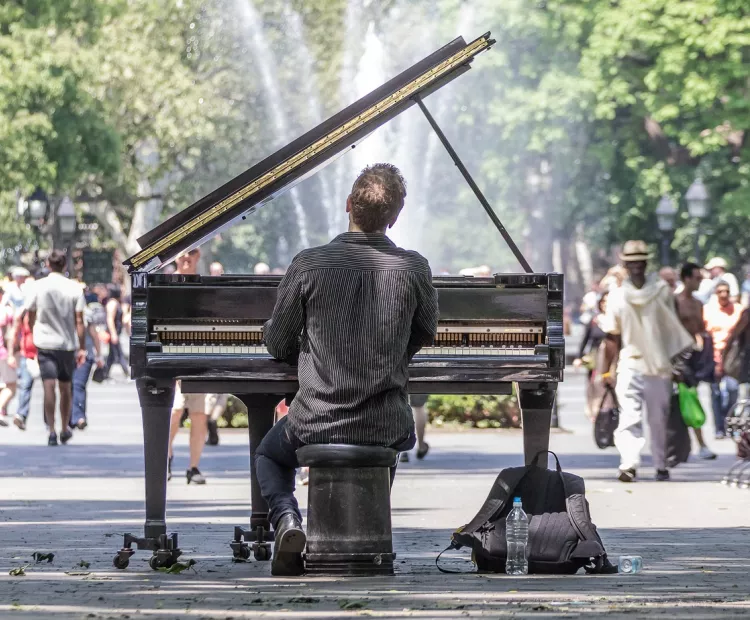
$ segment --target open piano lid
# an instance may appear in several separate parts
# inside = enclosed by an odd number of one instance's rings
[[[124,262],[130,272],[157,270],[184,252],[198,245],[279,194],[326,165],[384,123],[415,104],[414,95],[426,96],[469,69],[474,57],[494,44],[489,32],[467,45],[461,36],[435,52],[248,170],[161,224],[138,239],[142,249]]]

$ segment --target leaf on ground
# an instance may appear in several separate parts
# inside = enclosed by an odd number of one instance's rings
[[[288,600],[288,603],[293,604],[312,604],[320,602],[320,598],[310,597],[306,597],[303,596],[299,597],[294,597]]]
[[[26,574],[25,569],[31,566],[27,564],[27,565],[21,567],[17,567],[9,571],[9,576],[25,576]]]
[[[197,562],[193,559],[189,559],[186,563],[178,562],[169,567],[160,567],[158,571],[164,572],[170,574],[179,574],[188,569],[193,567]]]
[[[82,568],[86,568],[86,569],[90,567],[90,563],[84,560],[80,560],[77,566]]]
[[[40,563],[45,561],[50,564],[54,559],[55,555],[54,553],[34,552],[32,556],[36,563]]]
[[[73,570],[71,571],[66,571],[65,574],[71,576],[87,576],[91,574],[91,572],[89,571],[79,571]]]
[[[345,600],[339,600],[338,603],[339,607],[344,610],[359,609],[363,609],[367,607],[367,601],[361,601],[353,600],[349,601]]]

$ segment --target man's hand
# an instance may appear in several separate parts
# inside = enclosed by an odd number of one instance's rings
[[[76,353],[76,363],[77,367],[78,367],[82,366],[85,362],[87,357],[87,351],[84,349],[79,349]]]
[[[581,367],[583,363],[581,359],[579,358],[577,358],[573,360],[573,367],[577,369]]]
[[[15,369],[17,368],[17,361],[14,355],[11,352],[7,358],[7,363],[10,368]]]

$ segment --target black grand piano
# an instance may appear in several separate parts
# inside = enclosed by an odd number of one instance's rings
[[[124,546],[113,559],[116,567],[125,568],[135,548],[153,551],[151,568],[171,565],[180,554],[176,533],[168,533],[165,519],[168,438],[175,383],[179,378],[183,393],[232,393],[248,407],[251,464],[259,443],[274,423],[274,407],[282,397],[294,395],[297,385],[296,367],[272,359],[264,347],[262,325],[272,314],[280,277],[247,275],[212,277],[156,274],[161,267],[254,211],[334,159],[390,119],[413,105],[418,105],[500,233],[515,254],[525,272],[484,277],[434,277],[439,296],[440,320],[435,345],[422,349],[410,366],[410,392],[417,394],[509,394],[515,382],[522,412],[525,461],[548,446],[551,415],[558,382],[563,379],[564,347],[562,324],[563,275],[533,273],[426,107],[422,99],[468,70],[474,58],[494,44],[488,33],[469,43],[458,38],[140,238],[141,251],[126,260],[132,279],[131,367],[142,410],[145,462],[146,516],[144,536],[125,535]],[[251,465],[251,512],[249,528],[237,526],[230,544],[235,557],[269,560],[271,535],[264,501]]]

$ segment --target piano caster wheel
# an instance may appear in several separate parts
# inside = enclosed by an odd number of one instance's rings
[[[254,559],[257,561],[269,561],[271,558],[271,551],[269,543],[264,543],[262,544],[257,544],[253,551]]]
[[[127,568],[129,564],[129,560],[130,556],[134,553],[134,549],[122,549],[113,559],[113,566],[119,570],[123,570]]]
[[[238,543],[232,544],[233,558],[234,561],[245,561],[249,560],[250,556],[250,548],[248,544],[243,542],[244,543]]]
[[[170,555],[165,556],[163,552],[157,551],[149,560],[149,566],[154,570],[158,570],[161,568],[169,568],[175,564],[179,555],[179,551],[177,555],[170,553]]]

